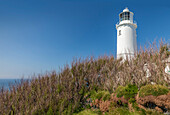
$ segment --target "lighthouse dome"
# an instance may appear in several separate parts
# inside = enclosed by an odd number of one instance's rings
[[[122,11],[125,12],[129,12],[129,9],[127,7]]]

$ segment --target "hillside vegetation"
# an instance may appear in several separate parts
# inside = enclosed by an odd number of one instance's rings
[[[137,115],[138,114],[161,114],[161,112],[166,112],[170,107],[170,103],[169,105],[157,103],[155,102],[151,104],[151,107],[147,106],[148,102],[145,97],[151,95],[156,98],[161,95],[167,96],[169,91],[168,87],[170,84],[170,77],[164,72],[165,66],[164,60],[170,56],[170,52],[165,44],[161,44],[159,48],[153,47],[144,50],[140,50],[133,60],[129,61],[122,62],[122,59],[117,60],[112,56],[106,56],[100,57],[96,59],[92,57],[88,58],[84,60],[78,59],[73,61],[70,68],[67,64],[60,73],[52,72],[44,75],[40,75],[29,80],[22,80],[13,85],[10,86],[9,90],[5,90],[4,88],[1,88],[0,95],[0,114],[9,115],[32,115],[40,115],[44,114],[51,115],[69,115],[73,114],[77,115],[94,114],[119,114],[124,113]],[[151,76],[147,78],[146,75],[146,70],[143,68],[146,63]],[[152,104],[156,104],[155,108],[152,108]],[[151,83],[157,84],[159,85],[150,85]],[[145,90],[150,88],[150,91]],[[159,99],[163,99],[160,96]],[[159,109],[154,109],[157,107]],[[157,88],[158,90],[154,89]]]

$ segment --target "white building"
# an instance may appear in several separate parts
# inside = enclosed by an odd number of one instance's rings
[[[165,70],[165,74],[166,72],[169,76],[170,78],[170,55],[169,58],[168,58],[165,60],[164,61],[166,65]]]
[[[131,12],[130,12],[128,8],[125,8],[122,13],[119,14],[119,21],[116,25],[117,33],[117,58],[118,60],[121,56],[124,60],[125,59],[128,57],[128,59],[135,57],[134,56],[135,52],[137,52],[137,48],[136,33],[137,24],[135,23],[134,23],[133,19],[133,15],[135,15]]]

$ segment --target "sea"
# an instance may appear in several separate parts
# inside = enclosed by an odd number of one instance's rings
[[[12,85],[16,83],[14,82],[18,82],[22,79],[0,79],[0,90],[3,86],[4,89],[9,89],[9,85]]]

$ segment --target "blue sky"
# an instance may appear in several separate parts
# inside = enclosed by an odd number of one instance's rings
[[[162,37],[166,42],[170,42],[170,0],[165,0],[155,1],[143,0],[139,1],[135,0],[0,0],[0,78],[16,78],[27,77],[36,74],[42,74],[48,71],[56,70],[58,71],[60,66],[62,68],[66,64],[70,64],[74,57],[75,58],[93,56],[97,57],[105,54],[110,55],[116,55],[116,30],[115,25],[118,21],[118,14],[126,7],[128,7],[130,11],[134,12],[134,19],[137,23],[138,26],[137,31],[137,43],[139,48],[140,44],[142,47],[155,40],[159,41]]]

